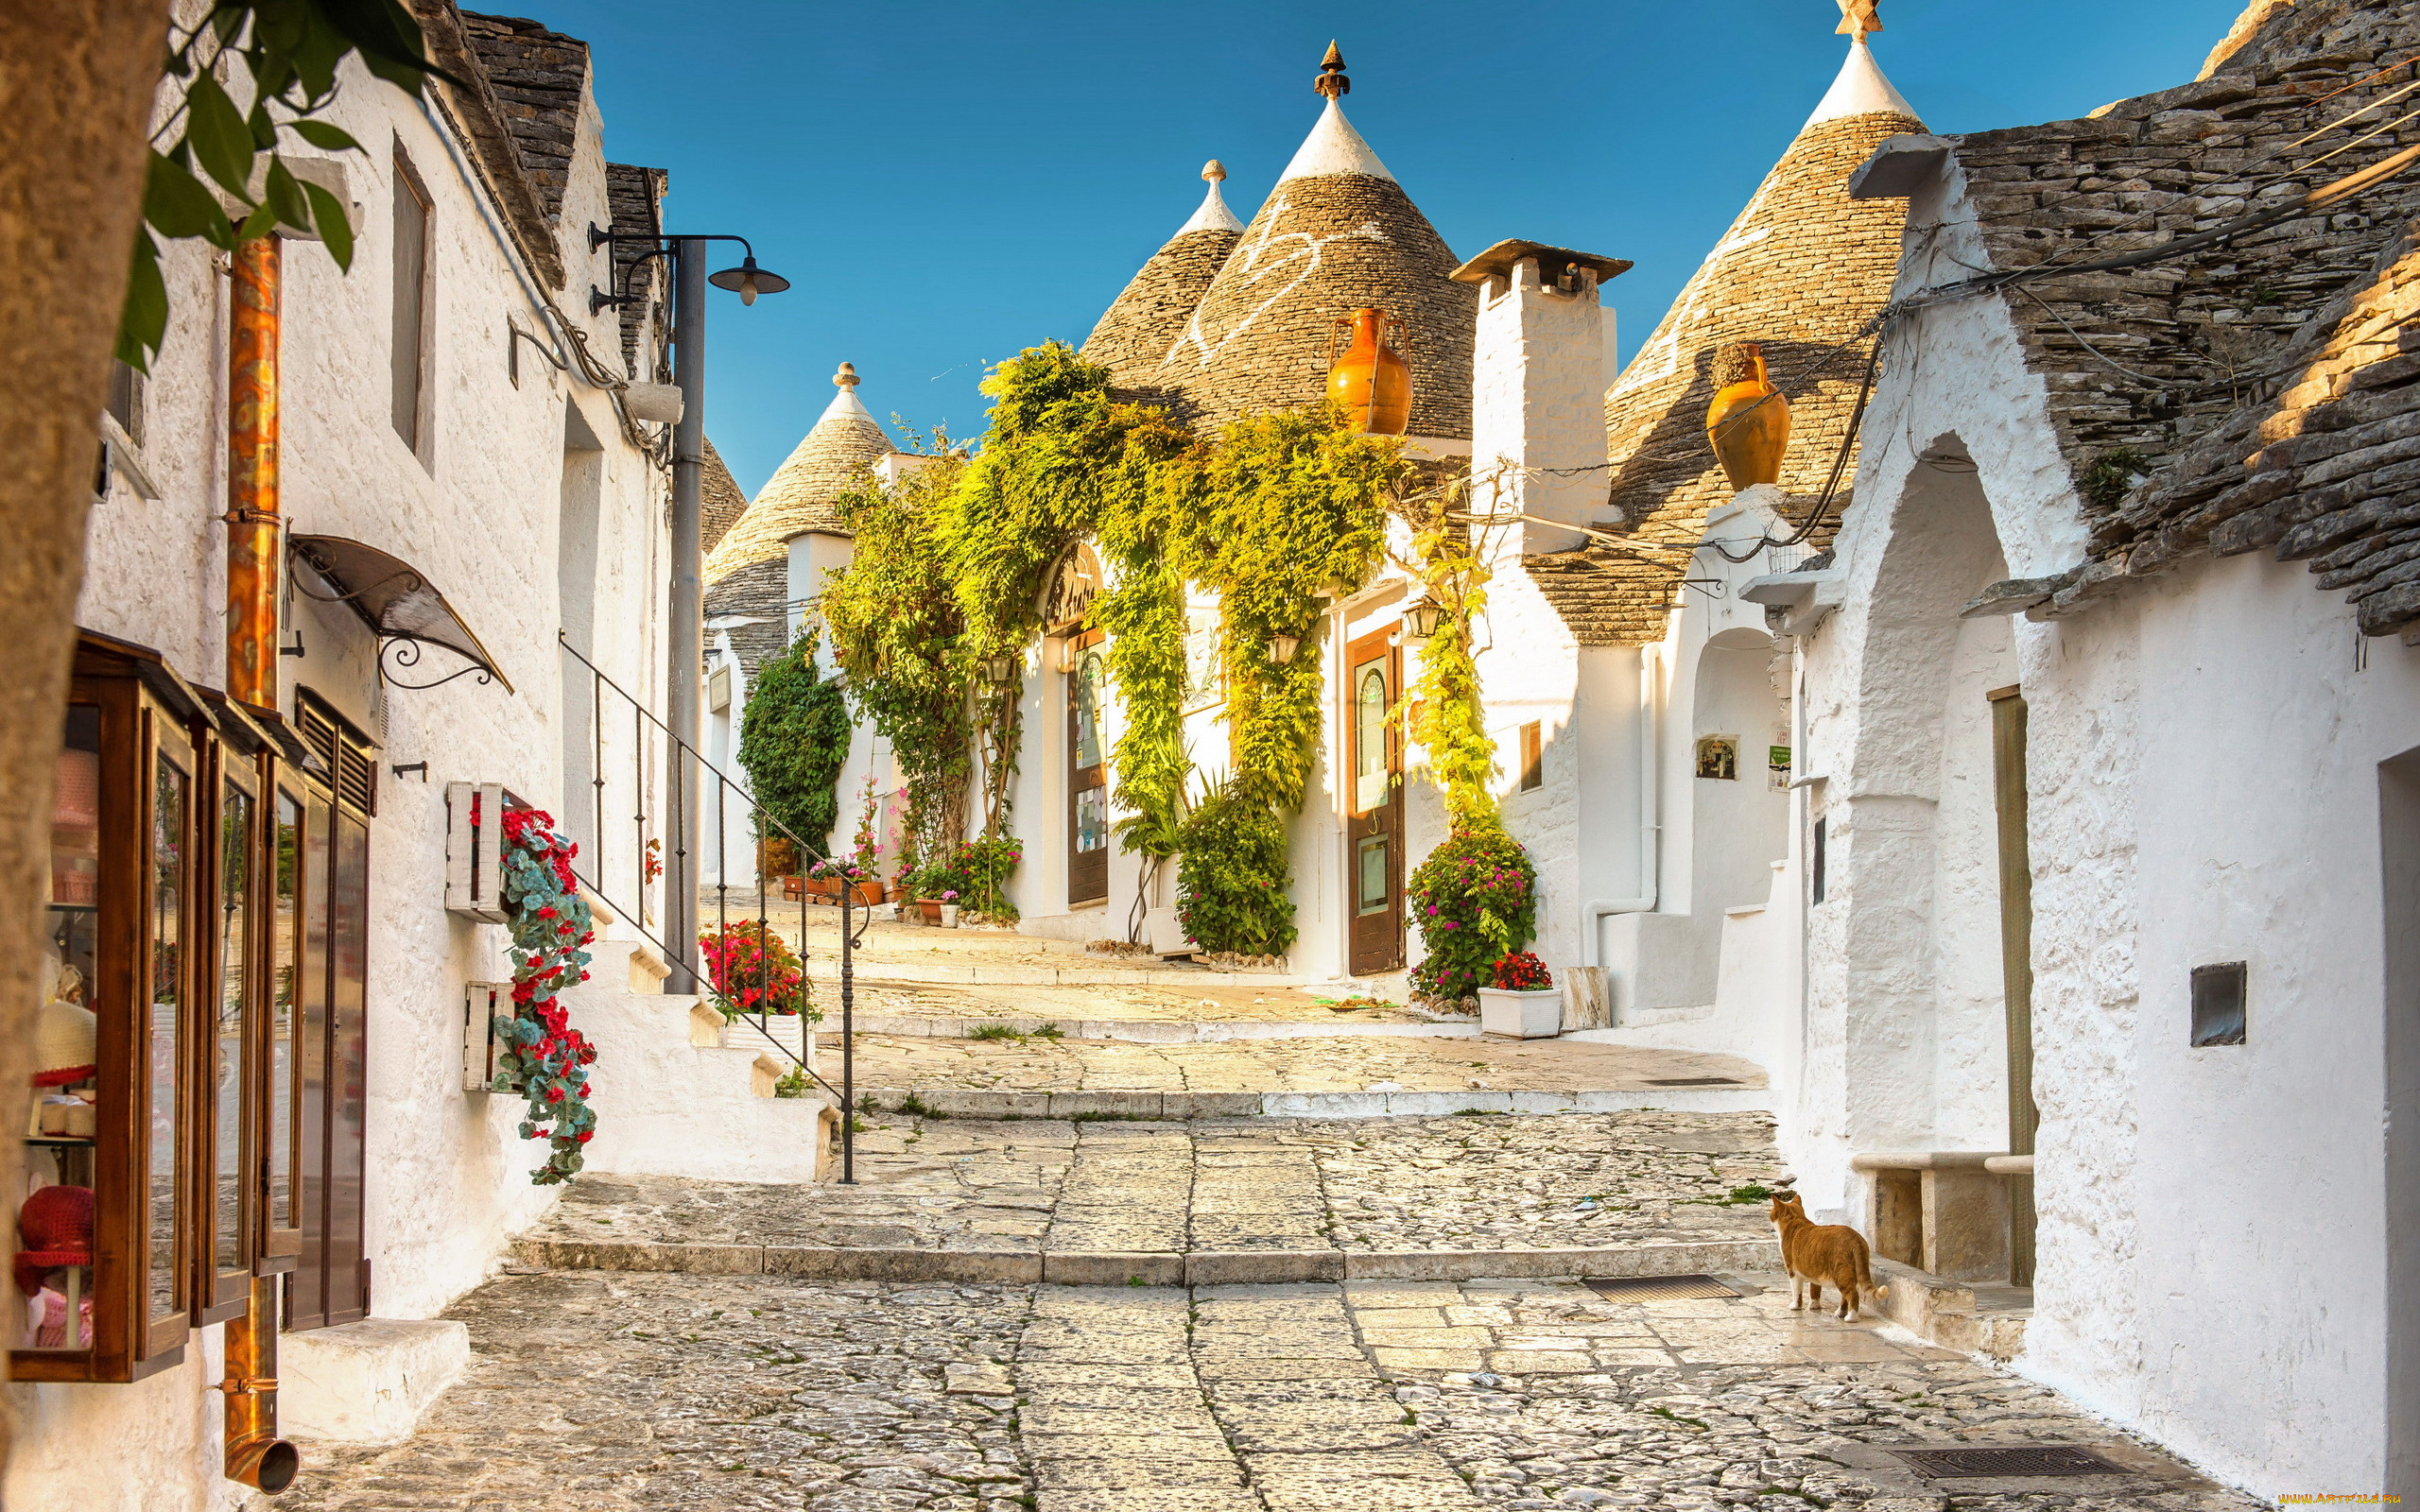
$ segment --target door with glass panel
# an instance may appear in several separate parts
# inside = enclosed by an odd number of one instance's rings
[[[1347,650],[1345,751],[1348,770],[1346,844],[1349,911],[1349,970],[1357,975],[1400,968],[1404,961],[1402,745],[1398,722],[1388,717],[1401,692],[1401,657],[1385,629],[1352,642]]]
[[[1106,688],[1105,637],[1097,629],[1069,638],[1067,654],[1069,851],[1068,902],[1070,907],[1107,900],[1109,829],[1106,737],[1102,721]]]

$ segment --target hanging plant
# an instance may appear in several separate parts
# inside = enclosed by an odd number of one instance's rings
[[[579,892],[570,864],[578,849],[544,811],[521,807],[502,814],[501,891],[512,944],[514,1013],[495,1019],[495,1030],[506,1047],[497,1058],[498,1074],[517,1081],[528,1107],[518,1130],[524,1139],[545,1139],[550,1146],[544,1164],[531,1174],[534,1185],[567,1182],[583,1165],[582,1148],[594,1136],[596,1118],[589,1102],[589,1066],[596,1053],[585,1037],[571,1027],[558,995],[562,988],[587,979],[590,955],[581,948],[594,940],[591,908]]]

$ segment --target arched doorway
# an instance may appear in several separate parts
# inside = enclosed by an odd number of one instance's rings
[[[1069,552],[1054,576],[1046,610],[1046,626],[1061,644],[1064,707],[1067,836],[1067,904],[1072,907],[1107,901],[1109,887],[1109,739],[1106,725],[1108,685],[1106,637],[1094,622],[1092,610],[1104,579],[1097,558],[1089,546],[1080,542]]]

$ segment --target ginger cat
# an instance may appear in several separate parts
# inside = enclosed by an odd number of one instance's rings
[[[1873,1280],[1868,1242],[1855,1228],[1840,1225],[1816,1225],[1807,1218],[1797,1194],[1785,1190],[1775,1193],[1768,1214],[1778,1232],[1785,1268],[1793,1281],[1793,1311],[1802,1310],[1807,1303],[1806,1290],[1811,1286],[1813,1307],[1822,1310],[1824,1286],[1830,1283],[1840,1295],[1839,1318],[1854,1322],[1859,1315],[1860,1293],[1877,1297],[1885,1294]]]

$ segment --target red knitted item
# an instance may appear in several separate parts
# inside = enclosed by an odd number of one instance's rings
[[[23,1247],[14,1260],[14,1280],[27,1297],[39,1290],[42,1273],[54,1268],[93,1264],[94,1194],[90,1189],[73,1186],[50,1186],[33,1193],[21,1207],[18,1221]]]

